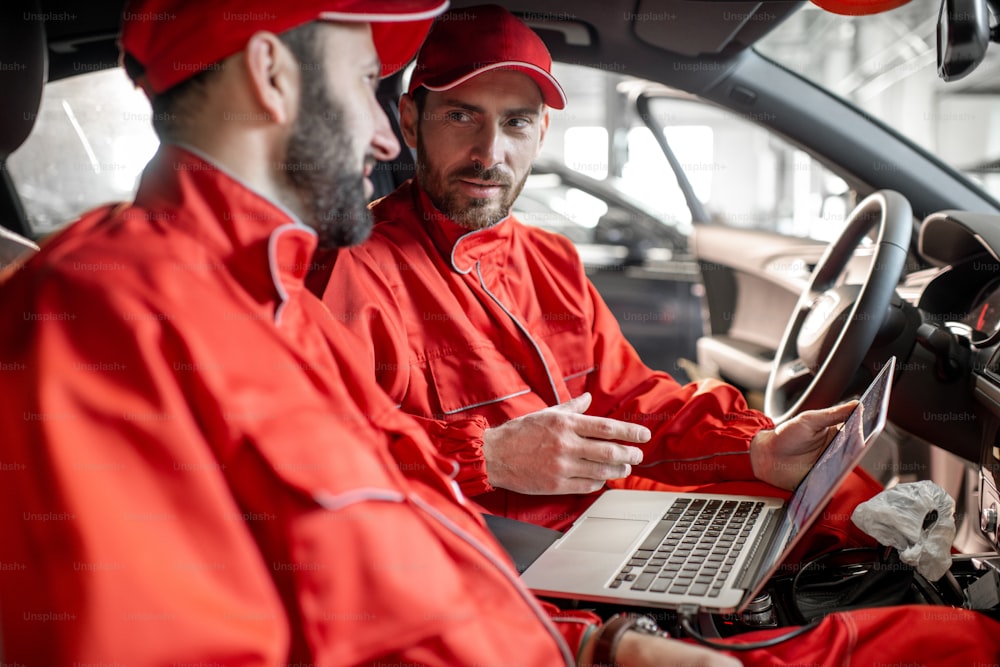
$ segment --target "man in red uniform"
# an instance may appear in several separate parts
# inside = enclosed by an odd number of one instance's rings
[[[151,97],[162,146],[145,171],[134,202],[92,211],[52,239],[1,287],[0,308],[9,320],[0,333],[0,425],[0,565],[0,631],[4,665],[234,665],[406,663],[571,664],[580,635],[597,620],[592,614],[551,615],[520,585],[516,573],[449,480],[452,463],[439,457],[423,429],[397,410],[348,352],[357,344],[302,284],[315,249],[360,240],[371,226],[366,207],[372,161],[394,156],[399,147],[373,93],[382,71],[400,68],[415,51],[443,0],[388,1],[304,0],[277,7],[269,2],[216,3],[151,0],[131,4],[124,13],[122,41],[128,71]]]
[[[221,3],[151,0],[128,7],[121,37],[130,73],[151,96],[163,145],[144,173],[135,202],[92,211],[56,237],[0,287],[0,309],[10,320],[0,333],[0,427],[0,629],[4,665],[526,664],[585,664],[592,656],[624,665],[732,664],[732,658],[688,644],[626,630],[613,653],[603,652],[626,624],[598,631],[594,614],[556,610],[533,599],[452,480],[453,463],[437,454],[424,427],[400,411],[370,380],[370,368],[352,354],[358,343],[302,284],[314,251],[364,238],[367,222],[364,205],[369,159],[391,157],[398,147],[372,93],[381,66],[399,67],[422,36],[420,23],[442,9],[439,0],[367,2],[311,0],[282,5],[241,0],[238,12]],[[826,658],[935,657],[911,641],[888,650],[877,638],[902,627],[896,610],[869,615],[834,615],[811,633],[822,646],[792,642],[747,656],[755,664]],[[984,663],[989,655],[979,646],[942,641],[939,654]],[[988,618],[956,610],[955,627],[1000,636]]]
[[[716,483],[705,491],[779,495],[794,487],[849,406],[805,413],[778,428],[763,414],[749,408],[735,387],[713,380],[681,386],[669,374],[648,369],[622,334],[617,322],[586,276],[574,248],[566,238],[521,223],[509,213],[545,137],[548,107],[563,108],[566,96],[551,73],[551,56],[538,36],[504,8],[488,5],[454,10],[437,21],[421,50],[400,110],[403,135],[417,153],[416,177],[372,207],[377,223],[370,240],[339,255],[323,299],[335,316],[368,341],[376,379],[403,410],[419,417],[461,421],[459,428],[468,438],[460,449],[441,452],[460,461],[458,480],[464,492],[490,512],[558,529],[569,526],[609,482],[634,488],[658,488],[657,482],[686,487]],[[813,550],[871,542],[848,521],[855,505],[881,490],[873,480],[857,472],[839,493],[802,548]],[[478,433],[468,419],[480,419]]]

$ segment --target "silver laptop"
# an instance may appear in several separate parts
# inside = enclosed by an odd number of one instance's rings
[[[543,552],[522,574],[523,582],[537,594],[544,596],[668,608],[694,604],[704,611],[719,613],[740,612],[756,596],[805,532],[822,513],[829,500],[885,426],[895,357],[881,369],[835,437],[787,502],[767,497],[618,490],[607,490],[564,535]]]

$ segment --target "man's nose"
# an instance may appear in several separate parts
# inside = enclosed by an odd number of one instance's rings
[[[400,144],[393,130],[387,115],[377,101],[372,104],[375,123],[374,133],[371,144],[374,157],[380,161],[388,161],[393,159],[400,153]]]
[[[474,162],[480,164],[483,169],[488,169],[497,164],[502,163],[504,154],[503,135],[494,124],[483,124],[477,132],[472,146],[471,157]]]

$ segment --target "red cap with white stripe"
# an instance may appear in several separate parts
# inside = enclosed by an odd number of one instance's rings
[[[449,90],[482,73],[498,69],[519,71],[531,77],[540,89],[545,104],[556,109],[563,109],[566,103],[565,93],[551,73],[551,55],[540,37],[522,21],[505,9],[497,5],[484,5],[448,11],[436,20],[419,52],[409,87],[410,94],[421,86],[433,91]]]
[[[140,84],[149,94],[161,93],[243,49],[251,36],[261,30],[279,34],[314,20],[371,23],[374,44],[382,63],[384,76],[401,69],[407,64],[422,42],[434,18],[448,8],[448,0],[291,0],[276,3],[272,0],[132,0],[123,11],[121,49],[145,68]]]

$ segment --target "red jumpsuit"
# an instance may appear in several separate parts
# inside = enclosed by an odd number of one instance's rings
[[[302,285],[316,245],[314,234],[280,209],[188,151],[166,146],[148,167],[134,205],[96,210],[45,244],[40,254],[0,285],[0,397],[0,631],[4,664],[46,667],[77,665],[538,665],[571,664],[582,630],[596,618],[585,612],[560,612],[533,599],[453,482],[454,464],[436,453],[425,428],[441,438],[448,431],[406,417],[370,380],[370,367],[354,353],[360,344]],[[900,608],[835,616],[801,639],[747,656],[748,664],[771,665],[777,660],[871,664],[880,659],[985,662],[997,653],[1000,625],[969,611],[929,608]],[[915,634],[932,623],[940,636],[929,646]]]
[[[642,463],[625,483],[632,488],[657,488],[658,482],[686,488],[713,483],[710,491],[783,495],[781,490],[753,480],[747,445],[756,432],[774,425],[764,414],[748,408],[741,394],[732,386],[712,380],[680,386],[669,374],[648,369],[622,334],[619,325],[587,277],[569,239],[521,223],[512,216],[490,228],[472,232],[454,223],[437,210],[420,187],[412,180],[372,206],[377,224],[370,240],[339,254],[323,299],[335,316],[367,341],[376,380],[406,412],[425,418],[456,420],[479,414],[492,426],[588,392],[594,397],[589,414],[643,424],[653,432]],[[460,461],[459,481],[464,491],[490,512],[559,529],[567,528],[597,495],[525,495],[489,486],[479,438],[459,449],[441,452]],[[825,520],[802,547],[818,550],[867,540],[848,520],[853,507],[881,489],[868,477],[856,474],[828,509]],[[470,425],[464,421],[461,428],[469,435]]]
[[[455,464],[437,455],[423,428],[395,407],[348,351],[359,344],[302,284],[316,245],[316,235],[284,211],[185,150],[166,146],[146,170],[134,205],[94,211],[53,239],[0,289],[0,309],[8,318],[0,332],[0,537],[0,631],[4,664],[40,665],[319,664],[410,663],[435,664],[559,664],[572,657],[589,614],[562,614],[556,624],[520,583],[515,571],[451,480]]]

